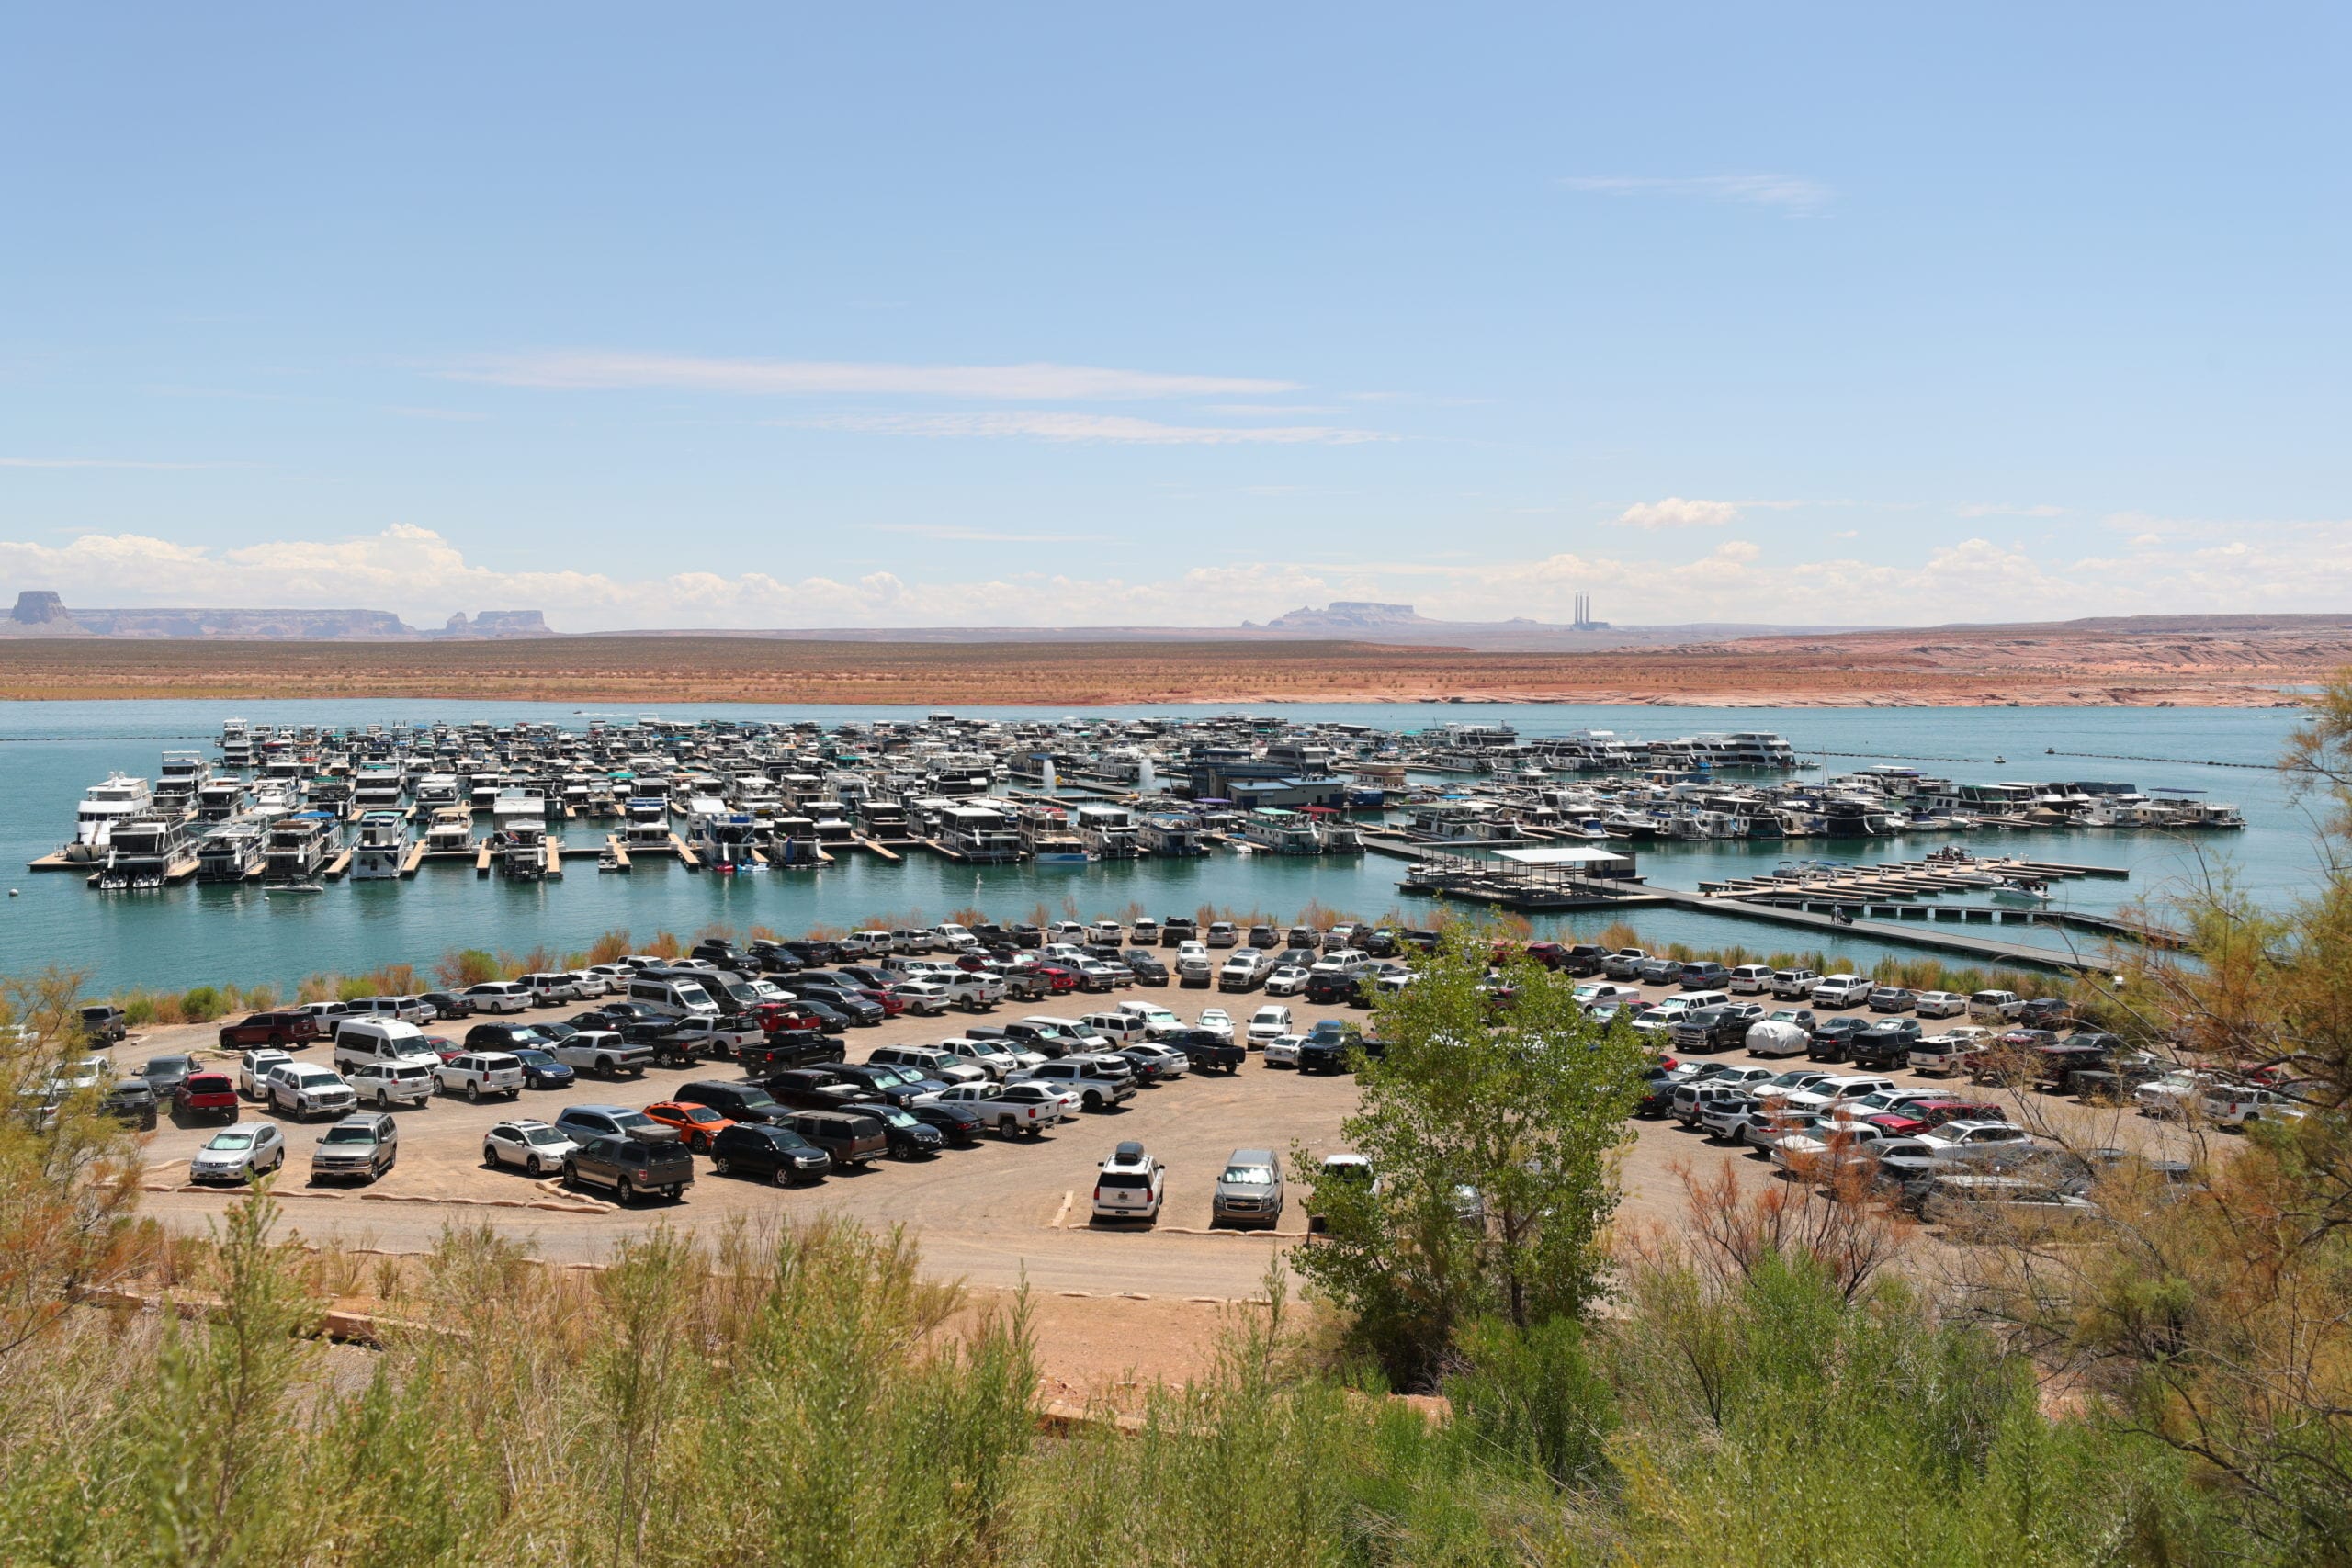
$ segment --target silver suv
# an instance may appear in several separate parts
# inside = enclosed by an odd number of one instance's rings
[[[326,1131],[314,1149],[311,1168],[311,1181],[361,1179],[371,1182],[393,1169],[397,1158],[398,1131],[394,1118],[383,1111],[364,1111],[346,1116]]]
[[[1211,1227],[1227,1224],[1274,1228],[1280,1222],[1284,1201],[1283,1178],[1278,1155],[1269,1149],[1237,1149],[1229,1157],[1213,1190]]]

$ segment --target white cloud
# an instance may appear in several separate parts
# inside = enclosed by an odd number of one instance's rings
[[[1656,195],[1692,197],[1774,209],[1791,215],[1804,215],[1819,210],[1832,200],[1835,193],[1826,186],[1814,180],[1781,175],[1758,174],[1677,177],[1616,176],[1571,176],[1559,181],[1564,187],[1581,192],[1616,196]]]
[[[2104,557],[2050,560],[1978,537],[1944,545],[1913,565],[1841,558],[1799,560],[1735,537],[1682,559],[1575,554],[1481,562],[1238,560],[1141,580],[1046,570],[949,581],[928,579],[924,551],[910,547],[899,570],[842,578],[695,571],[630,578],[583,570],[503,570],[474,564],[437,532],[404,525],[356,539],[275,541],[221,551],[141,535],[85,536],[62,545],[0,540],[0,581],[58,590],[69,604],[390,608],[416,626],[434,626],[454,610],[538,608],[565,631],[626,628],[1149,625],[1217,627],[1334,598],[1413,601],[1425,615],[1455,620],[1568,619],[1576,592],[1592,593],[1606,618],[1628,624],[1730,620],[1817,624],[2057,619],[2098,615],[2326,611],[2352,601],[2352,527],[2335,522],[2269,525],[2256,537],[2188,547],[2159,539]]]
[[[1393,436],[1368,430],[1315,425],[1283,426],[1217,426],[1179,425],[1131,416],[1052,411],[990,413],[881,415],[850,415],[791,423],[808,427],[928,437],[1023,437],[1060,443],[1113,443],[1164,446],[1261,444],[1286,445],[1349,445],[1393,440]]]
[[[451,378],[523,387],[567,389],[646,389],[773,396],[920,396],[980,400],[1107,400],[1273,395],[1299,390],[1297,384],[1283,380],[1029,363],[1001,366],[920,366],[872,363],[745,359],[580,351],[481,356],[440,371]]]
[[[1739,517],[1739,504],[1730,502],[1688,499],[1671,496],[1657,502],[1637,503],[1627,508],[1616,521],[1623,525],[1646,529],[1728,525]]]
[[[2066,509],[2053,504],[2021,505],[1993,503],[1970,503],[1956,507],[1956,514],[1964,518],[2002,517],[2051,518],[2065,514]]]

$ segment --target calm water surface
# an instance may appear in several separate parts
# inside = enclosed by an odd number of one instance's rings
[[[52,962],[92,972],[96,986],[176,988],[210,981],[290,983],[310,973],[358,971],[398,959],[424,963],[456,946],[581,949],[607,929],[691,933],[712,922],[793,931],[816,923],[850,927],[884,911],[938,919],[967,904],[1010,921],[1042,901],[1091,917],[1136,903],[1157,916],[1214,903],[1286,918],[1309,901],[1369,917],[1397,907],[1418,919],[1433,908],[1396,890],[1405,863],[1380,854],[1335,860],[1216,854],[1193,862],[1142,861],[1067,868],[962,866],[920,852],[896,866],[857,854],[825,871],[717,878],[650,859],[627,876],[600,874],[583,859],[561,880],[531,886],[475,877],[469,863],[436,863],[411,881],[333,884],[317,897],[268,899],[254,889],[186,886],[153,893],[98,895],[74,874],[29,874],[23,866],[68,840],[82,793],[112,769],[154,777],[162,750],[210,745],[231,714],[270,724],[539,719],[581,728],[596,710],[564,705],[356,701],[229,705],[186,702],[0,704],[0,857],[16,897],[0,901],[0,972]],[[2312,884],[2308,819],[2269,768],[2298,717],[2291,710],[2115,709],[1749,709],[1338,705],[1269,707],[1266,712],[1414,730],[1453,719],[1506,720],[1529,736],[1595,728],[1655,738],[1728,728],[1773,728],[1836,772],[1895,761],[1964,780],[2098,778],[2199,790],[2244,808],[2247,830],[2188,838],[2102,830],[1972,835],[1970,848],[2053,861],[2129,867],[2131,881],[2074,881],[2053,889],[2070,906],[2096,911],[2227,863],[2260,897],[2285,902]],[[1659,885],[1691,889],[1702,879],[1767,871],[1781,858],[1912,859],[1942,840],[1917,836],[1871,841],[1648,845],[1640,852],[1644,874]],[[1653,909],[1632,912],[1645,941],[1811,948],[1813,934],[1718,916]],[[661,709],[662,717],[845,720],[922,716],[922,710],[715,705]],[[1557,933],[1596,933],[1608,917],[1577,915],[1543,922]],[[1086,710],[1086,716],[1204,712],[1170,707]],[[2167,760],[2099,761],[2046,755],[2048,749]],[[1060,717],[1068,709],[961,709],[1026,717]],[[1836,947],[1865,962],[1889,950],[1856,940]]]

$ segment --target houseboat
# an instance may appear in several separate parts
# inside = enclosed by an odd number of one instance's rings
[[[95,885],[105,889],[140,889],[159,887],[194,870],[194,848],[185,818],[175,810],[157,808],[115,823],[107,854]]]
[[[1196,857],[1207,853],[1199,824],[1194,818],[1176,813],[1148,813],[1140,818],[1138,834],[1143,849],[1152,856],[1176,858]]]
[[[396,879],[401,873],[413,841],[407,817],[401,811],[380,810],[365,813],[360,818],[349,874],[355,880]]]
[[[1042,865],[1083,865],[1091,860],[1084,843],[1069,827],[1064,812],[1058,807],[1025,804],[1020,808],[1019,831],[1026,852],[1033,863]]]
[[[1232,835],[1253,848],[1269,852],[1294,855],[1321,854],[1322,845],[1313,817],[1283,807],[1261,807],[1241,814],[1231,829]]]
[[[210,766],[202,752],[191,750],[175,750],[163,752],[160,772],[153,789],[154,809],[176,814],[184,820],[195,815],[198,794],[210,778]]]
[[[1081,805],[1075,809],[1073,828],[1080,840],[1094,859],[1121,860],[1136,858],[1140,849],[1139,836],[1125,807],[1104,805]]]
[[[940,843],[969,862],[997,863],[1018,861],[1024,852],[1022,833],[1001,811],[988,807],[960,804],[946,807],[939,815]]]
[[[107,852],[114,826],[152,808],[153,794],[146,778],[115,773],[88,790],[78,807],[75,839],[62,848],[67,861],[102,861]]]
[[[197,849],[197,879],[202,883],[240,884],[262,870],[266,832],[265,822],[249,818],[238,818],[221,823],[199,842]]]
[[[427,852],[461,852],[470,849],[472,840],[471,813],[463,806],[446,806],[435,811],[426,834]]]
[[[264,869],[265,880],[274,884],[307,883],[315,880],[336,851],[335,817],[322,811],[302,811],[278,818],[269,826]]]

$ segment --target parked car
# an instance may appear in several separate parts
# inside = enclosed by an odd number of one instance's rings
[[[1816,1009],[1838,1010],[1861,1004],[1866,1001],[1871,991],[1876,988],[1871,981],[1854,974],[1840,974],[1821,979],[1813,988],[1810,998]]]
[[[116,1079],[105,1091],[102,1105],[107,1113],[125,1124],[152,1131],[157,1124],[159,1113],[157,1098],[152,1086],[145,1078],[134,1075]]]
[[[154,1056],[141,1065],[137,1075],[148,1082],[159,1100],[168,1100],[176,1092],[179,1083],[193,1072],[201,1070],[195,1057],[180,1055]]]
[[[289,1061],[272,1068],[265,1081],[266,1101],[271,1109],[306,1121],[314,1116],[341,1115],[356,1110],[356,1094],[342,1077],[325,1067],[311,1066]]]
[[[653,1121],[639,1111],[616,1105],[578,1104],[566,1107],[555,1119],[554,1128],[582,1145],[597,1138],[626,1138],[650,1144],[672,1145],[679,1142],[676,1131]]]
[[[433,1085],[447,1096],[464,1096],[478,1106],[485,1096],[504,1096],[510,1100],[519,1100],[527,1077],[521,1058],[503,1051],[464,1051],[433,1068]]]
[[[1912,1010],[1917,1000],[1915,993],[1905,987],[1886,986],[1877,986],[1871,990],[1866,1004],[1871,1011],[1883,1013],[1901,1013]]]
[[[1305,1036],[1293,1033],[1279,1036],[1264,1043],[1261,1053],[1261,1060],[1264,1066],[1271,1068],[1281,1066],[1295,1067],[1298,1064],[1299,1052],[1305,1042]]]
[[[395,1168],[398,1154],[398,1127],[393,1118],[384,1111],[356,1111],[343,1118],[324,1133],[312,1152],[310,1179],[313,1183],[329,1180],[377,1180]]]
[[[562,1175],[566,1186],[586,1185],[607,1188],[623,1205],[639,1197],[657,1193],[676,1201],[694,1179],[692,1156],[674,1142],[654,1145],[631,1137],[605,1135],[582,1139],[566,1158]]]
[[[1237,1072],[1247,1060],[1248,1050],[1245,1044],[1216,1032],[1189,1026],[1174,1033],[1159,1036],[1157,1043],[1183,1053],[1193,1067],[1204,1073],[1222,1071],[1229,1076]]]
[[[1212,1191],[1211,1225],[1257,1225],[1271,1229],[1279,1225],[1285,1200],[1280,1157],[1270,1148],[1239,1148],[1231,1153]]]
[[[910,1111],[929,1103],[967,1109],[1003,1138],[1019,1133],[1035,1136],[1074,1111],[1074,1103],[1057,1086],[1023,1080],[1001,1084],[989,1083],[954,1086],[919,1098]]]
[[[431,991],[422,994],[421,999],[433,1008],[436,1021],[458,1021],[471,1017],[477,1010],[473,1001],[460,994],[449,991]]]
[[[1092,1195],[1091,1218],[1096,1221],[1157,1220],[1160,1211],[1166,1180],[1166,1168],[1137,1142],[1121,1142],[1100,1168]]]
[[[571,1136],[544,1122],[533,1119],[518,1119],[497,1123],[483,1135],[482,1164],[492,1167],[515,1167],[537,1178],[560,1174],[576,1145]]]
[[[655,1060],[656,1052],[650,1045],[630,1042],[619,1033],[584,1030],[560,1040],[549,1048],[548,1054],[562,1065],[611,1081],[626,1077],[641,1077]]]
[[[1247,1027],[1247,1038],[1250,1044],[1261,1047],[1269,1040],[1293,1032],[1293,1015],[1290,1007],[1279,1005],[1263,1006],[1253,1013]]]
[[[1823,977],[1807,967],[1774,970],[1769,985],[1770,991],[1777,998],[1782,1000],[1810,1000],[1815,988]]]
[[[887,1129],[870,1106],[849,1110],[808,1110],[796,1111],[786,1126],[807,1141],[826,1151],[835,1168],[844,1169],[879,1158],[889,1149]]]
[[[652,1102],[642,1109],[649,1119],[677,1133],[681,1141],[692,1151],[707,1153],[718,1134],[733,1124],[730,1119],[713,1108],[695,1102],[675,1100]]]
[[[510,1053],[522,1071],[526,1088],[535,1089],[566,1089],[575,1082],[577,1076],[572,1068],[558,1061],[549,1051],[537,1047],[522,1047]]]
[[[377,1060],[365,1062],[346,1071],[345,1077],[360,1104],[369,1104],[387,1111],[396,1104],[417,1106],[426,1104],[435,1089],[435,1073],[438,1059],[427,1056],[402,1060]]]
[[[238,1118],[241,1101],[232,1079],[221,1072],[198,1072],[182,1078],[173,1093],[173,1113],[176,1121],[189,1122],[209,1120],[234,1122]]]
[[[831,1155],[786,1125],[760,1122],[730,1123],[714,1138],[709,1150],[714,1174],[763,1177],[781,1186],[820,1180],[832,1168]]]
[[[476,1013],[517,1013],[529,1010],[535,999],[530,988],[515,981],[483,982],[468,987],[459,996]]]
[[[266,1046],[287,1051],[298,1050],[314,1043],[323,1036],[318,1021],[307,1015],[279,1011],[255,1012],[236,1022],[225,1022],[219,1027],[219,1045],[224,1049],[255,1046]]]
[[[1939,1018],[1963,1015],[1968,1010],[1969,998],[1959,993],[1940,990],[1929,990],[1917,994],[1914,1003],[1914,1010],[1917,1016],[1923,1018]]]
[[[241,1183],[282,1170],[286,1158],[287,1143],[277,1127],[266,1122],[222,1129],[192,1156],[189,1164],[189,1179],[201,1183],[222,1181]]]

